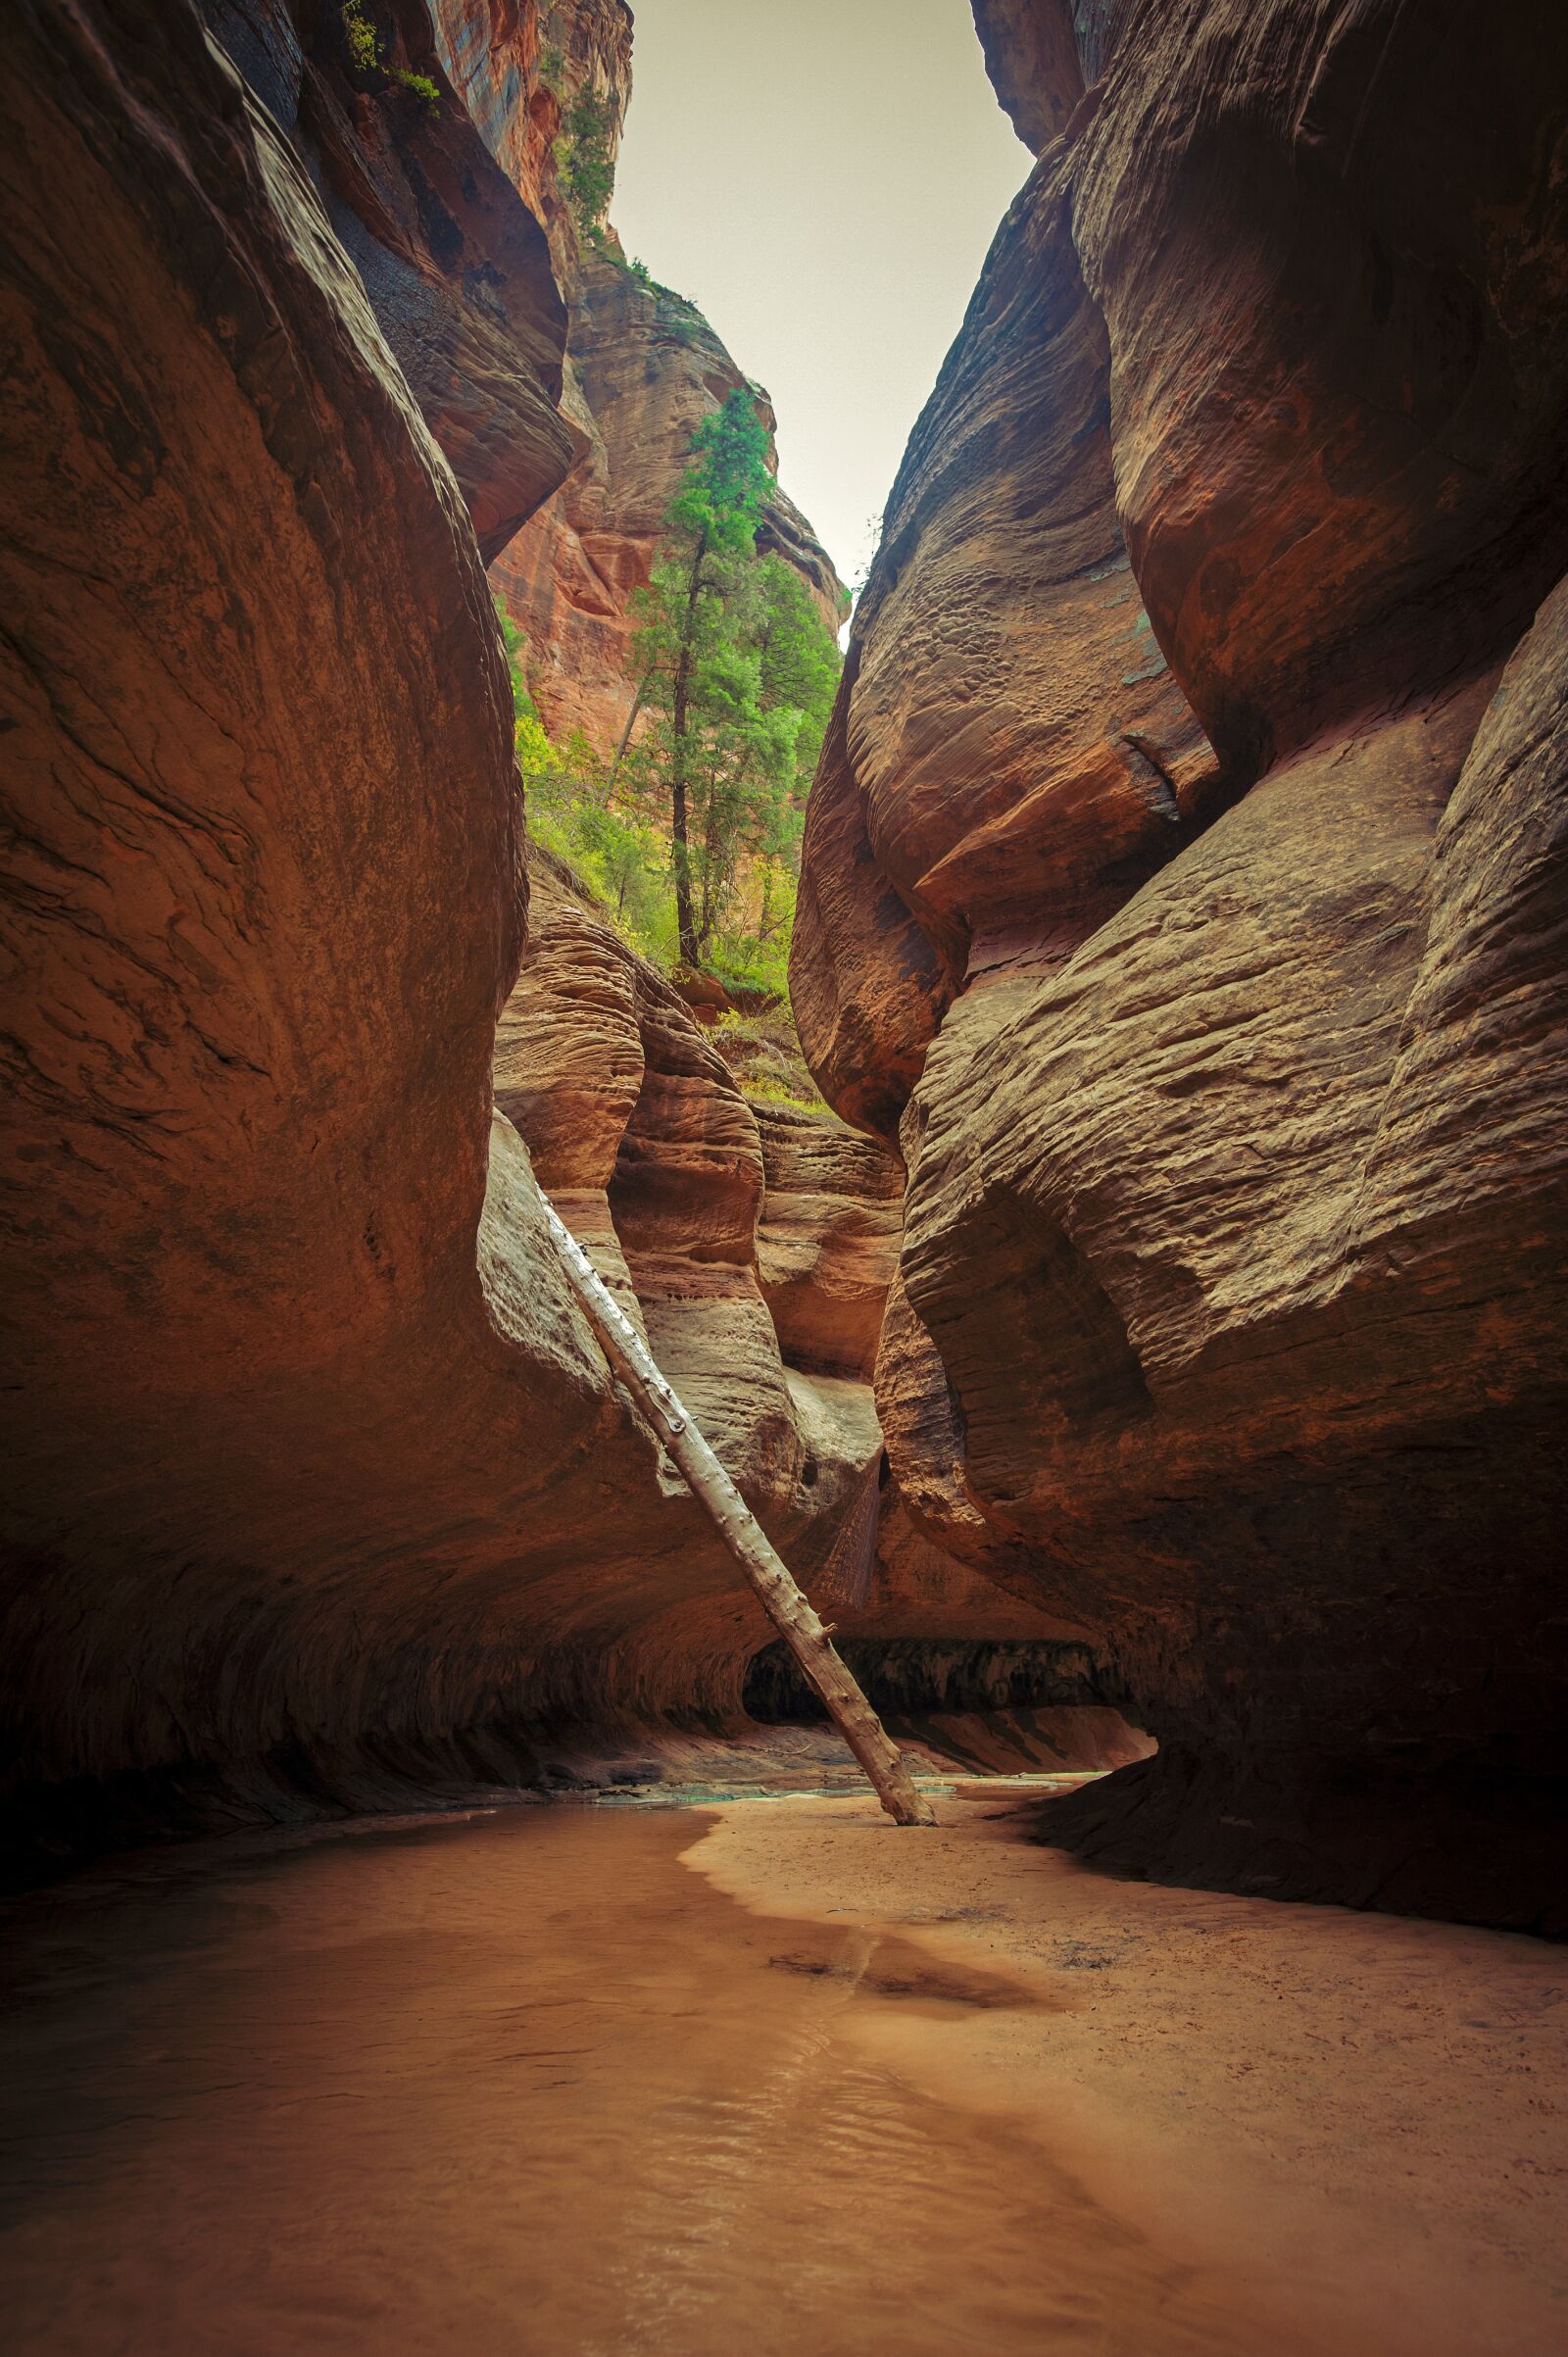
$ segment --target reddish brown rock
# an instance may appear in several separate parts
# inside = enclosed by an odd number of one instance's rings
[[[606,100],[607,158],[612,169],[630,93],[633,15],[625,0],[429,0],[429,13],[443,64],[489,151],[536,216],[547,224],[560,279],[569,290],[578,257],[578,242],[564,204],[555,155],[566,102],[583,88]]]
[[[1051,1813],[1049,1834],[1148,1871],[1513,1923],[1554,1922],[1561,1887],[1554,1733],[1566,1698],[1552,1585],[1564,1380],[1561,1019],[1565,948],[1561,591],[1530,618],[1567,563],[1564,141],[1568,48],[1552,11],[1475,15],[1190,0],[1170,19],[1075,10],[1088,96],[1066,117],[1058,15],[997,3],[978,11],[1004,96],[1034,136],[1056,135],[1007,221],[907,458],[855,633],[846,727],[812,797],[803,907],[846,899],[837,846],[861,844],[848,916],[803,926],[794,981],[812,1063],[846,1113],[888,1121],[880,1074],[918,1075],[903,1124],[909,1226],[877,1371],[889,1458],[917,1527],[1022,1596],[1077,1618],[1150,1715],[1161,1754]],[[1148,678],[1110,667],[1087,541],[1119,524],[1147,619]],[[914,924],[956,997],[891,990],[855,935],[880,901],[896,966]],[[1175,803],[1164,859],[1098,748],[1148,749]],[[1165,698],[1153,728],[1123,698]]]
[[[846,746],[847,715],[859,657],[853,636],[808,808],[802,845],[802,867],[790,959],[790,996],[802,1048],[816,1080],[846,1119],[890,1143],[897,1137],[900,1116],[918,1078],[925,1053],[954,991],[953,976],[877,861],[867,833],[866,814]]]
[[[794,1365],[812,1372],[870,1380],[887,1291],[896,1265],[902,1227],[903,1167],[896,1156],[828,1114],[761,1102],[753,1106],[761,1140],[765,1186],[758,1243],[760,1280],[783,1351]]]
[[[0,22],[0,282],[10,358],[3,419],[7,855],[0,908],[8,974],[3,1238],[8,1354],[0,1641],[8,1753],[0,1798],[16,1872],[143,1830],[420,1802],[538,1775],[628,1731],[740,1725],[744,1670],[770,1631],[614,1386],[552,1255],[524,1138],[792,1561],[822,1577],[881,1457],[868,1386],[785,1364],[758,1275],[765,1163],[756,1118],[684,1003],[539,859],[523,966],[524,851],[506,671],[466,503],[323,206],[333,177],[308,170],[182,0],[21,0]],[[831,1360],[868,1329],[891,1178],[884,1158],[846,1139],[816,1186],[786,1189],[790,1252],[815,1221],[815,1262],[786,1275],[787,1325]],[[1042,1619],[906,1528],[854,1608],[893,1638],[1032,1636]]]
[[[380,38],[381,63],[357,64],[341,10],[298,0],[204,0],[213,31],[296,145],[424,417],[457,476],[486,560],[498,554],[562,480],[574,457],[574,438],[560,414],[566,322],[542,221],[494,161],[443,71],[423,0],[396,0],[366,17]]]
[[[653,1343],[661,1361],[760,1507],[791,1518],[791,1561],[849,1638],[958,1652],[1018,1641],[1082,1639],[1079,1628],[1012,1595],[916,1531],[892,1489],[875,1507],[881,1443],[866,1383],[898,1245],[903,1170],[896,1157],[824,1113],[747,1100],[681,996],[619,939],[565,874],[534,854],[529,945],[497,1034],[496,1099],[528,1141],[537,1174]],[[692,1683],[738,1711],[756,1625],[729,1596],[705,1607],[692,1597],[641,1641],[627,1673],[649,1679],[651,1662],[689,1660]],[[1073,1703],[1103,1713],[1103,1700],[1076,1669]]]
[[[1120,536],[1104,405],[1107,362],[1103,329],[1079,276],[1060,167],[1041,166],[1003,224],[961,333],[912,440],[889,505],[886,536],[858,615],[839,738],[828,746],[808,827],[806,915],[797,932],[791,978],[803,1040],[820,1082],[849,1114],[888,1132],[952,988],[1000,968],[1060,962],[1145,875],[1176,853],[1214,805],[1216,762],[1153,638]],[[881,956],[856,957],[856,931],[883,929],[894,920]],[[928,944],[928,959],[909,956],[911,918]]]
[[[7,964],[5,1566],[0,1586],[10,1822],[70,1845],[156,1816],[285,1815],[527,1773],[549,1729],[734,1705],[741,1664],[767,1635],[688,1499],[660,1483],[657,1450],[622,1403],[552,1258],[524,1146],[491,1110],[491,1043],[522,940],[521,822],[506,674],[468,516],[307,174],[181,0],[150,17],[124,0],[22,0],[0,26],[8,375],[4,411]],[[845,1456],[805,1458],[774,1350],[769,1410],[715,1430],[786,1546],[835,1501]],[[762,1185],[757,1137],[740,1107],[710,1114],[691,1154],[710,1175],[711,1218],[686,1241],[750,1287],[747,1332],[772,1332],[739,1243]],[[679,1054],[626,1042],[556,1125],[658,1073],[665,1119]],[[715,1608],[725,1641],[686,1653],[675,1633],[694,1607]],[[658,1250],[658,1186],[633,1243]],[[636,1633],[669,1615],[663,1650]],[[856,1464],[876,1443],[862,1408]]]
[[[1109,335],[1118,501],[1140,583],[1160,643],[1218,746],[1262,767],[1350,714],[1504,657],[1561,572],[1568,464],[1562,431],[1568,350],[1561,159],[1568,73],[1568,19],[1540,0],[1485,16],[1449,4],[1416,15],[1385,0],[1347,9],[1332,0],[1180,0],[1157,30],[1113,43],[1072,165],[1077,243]]]

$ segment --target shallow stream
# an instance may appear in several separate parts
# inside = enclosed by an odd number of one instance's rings
[[[35,1896],[10,1912],[0,2121],[0,2302],[12,2356],[309,2357],[335,2351],[475,2357],[1037,2357],[1053,2351],[1153,2357],[1257,2357],[1257,2342],[1211,2305],[1201,2278],[1096,2205],[1025,2126],[922,2095],[855,2035],[867,2010],[894,2008],[937,2037],[975,2007],[1038,2002],[1009,1983],[958,1974],[893,1937],[756,1917],[678,1863],[701,1825],[689,1815],[535,1808],[246,1855],[135,1861]]]

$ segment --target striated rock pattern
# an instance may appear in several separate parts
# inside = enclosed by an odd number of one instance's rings
[[[623,943],[564,870],[535,851],[528,946],[496,1034],[495,1100],[528,1143],[534,1169],[752,1498],[791,1520],[791,1562],[845,1631],[959,1650],[1016,1639],[1082,1638],[1081,1629],[1004,1592],[916,1531],[887,1484],[877,1508],[881,1445],[868,1380],[899,1239],[903,1168],[895,1156],[826,1114],[747,1100],[694,1013],[664,978]],[[675,1677],[683,1651],[706,1665],[707,1691],[738,1707],[745,1654],[755,1641],[756,1617],[729,1596],[710,1612],[688,1598],[666,1637]],[[1108,1698],[1075,1659],[1071,1704],[1101,1715],[1057,1732],[1102,1742]]]
[[[586,92],[603,112],[607,160],[612,168],[631,92],[631,13],[622,0],[584,0],[510,14],[467,0],[431,0],[443,60],[497,161],[547,225],[557,272],[571,314],[564,405],[579,445],[571,474],[494,565],[492,580],[530,648],[530,684],[545,722],[558,737],[579,728],[603,751],[616,744],[633,713],[635,683],[628,675],[629,601],[647,583],[665,513],[687,464],[691,439],[702,419],[748,380],[693,302],[633,273],[609,224],[598,247],[579,238],[552,160],[566,109]],[[797,568],[835,631],[843,615],[844,589],[807,520],[779,488],[765,510],[758,543]],[[751,385],[771,438],[775,422],[765,393]]]
[[[885,1300],[897,1262],[902,1227],[903,1166],[897,1157],[832,1117],[782,1104],[758,1103],[753,1108],[760,1136],[765,1185],[758,1242],[760,1281],[784,1351],[801,1368],[869,1381],[873,1369]]]
[[[516,1779],[589,1727],[738,1713],[741,1671],[768,1631],[612,1383],[547,1247],[526,1146],[491,1104],[491,1046],[516,971],[526,902],[508,682],[467,506],[304,166],[185,0],[21,0],[0,22],[0,292],[7,323],[3,544],[6,857],[0,900],[7,980],[3,1259],[6,1492],[0,1607],[7,1834],[51,1855],[156,1824],[297,1815]],[[637,1018],[576,1086],[567,1056],[553,1136],[599,1135],[566,1175],[613,1200],[651,1326],[679,1360],[681,1320],[705,1338],[693,1388],[751,1351],[715,1437],[784,1546],[834,1526],[880,1446],[866,1389],[785,1375],[754,1270],[763,1162],[754,1124],[678,1003],[641,1003],[609,959],[597,977]],[[677,1238],[666,1217],[677,1169],[707,1207]]]
[[[1002,96],[1042,154],[1006,222],[906,462],[851,646],[850,684],[813,796],[793,984],[803,1042],[833,1103],[905,1148],[907,1232],[882,1339],[877,1391],[893,1472],[918,1527],[1020,1595],[1081,1620],[1159,1736],[1159,1755],[1051,1810],[1046,1836],[1153,1874],[1560,1928],[1557,1738],[1568,1680],[1555,1590],[1564,1381],[1565,606],[1568,554],[1568,37],[1557,13],[1190,0],[1162,14],[982,0],[976,11]]]
[[[1216,759],[1162,657],[1133,577],[1115,508],[1104,328],[1078,272],[1061,169],[1042,164],[1004,223],[959,339],[913,437],[889,505],[885,538],[858,613],[847,691],[809,810],[792,989],[803,1045],[829,1095],[853,1116],[889,1136],[953,990],[1018,965],[1061,962],[1144,876],[1175,855],[1211,810],[1220,785]],[[862,939],[887,933],[882,955],[860,955]]]
[[[463,491],[485,559],[496,556],[565,475],[574,456],[573,437],[560,414],[566,322],[542,221],[496,163],[444,74],[423,0],[396,0],[369,13],[383,52],[381,65],[357,65],[341,9],[300,0],[204,0],[208,24],[284,130],[314,181],[333,229],[357,270],[388,343]],[[416,76],[438,92],[432,103],[397,75]]]

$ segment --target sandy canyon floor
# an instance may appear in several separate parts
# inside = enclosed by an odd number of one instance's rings
[[[886,2064],[953,2105],[988,2104],[1033,2138],[1133,2235],[1181,2265],[1259,2353],[1289,2347],[1380,2357],[1557,2357],[1568,2345],[1568,1975],[1561,1950],[1528,1939],[1441,1924],[1150,1886],[1105,1877],[1032,1841],[1037,1800],[946,1799],[938,1831],[897,1833],[861,1798],[732,1804],[685,1857],[720,1888],[760,1911],[901,1934],[947,1970],[1001,1976],[1031,1994],[1028,2008],[955,2003],[939,2035],[895,2007],[858,2016],[854,2035]]]
[[[942,1800],[939,1829],[899,1832],[859,1797],[740,1800],[716,1808],[549,1806],[188,1847],[115,1860],[0,1909],[0,2308],[16,2357],[1556,2357],[1568,2341],[1568,2276],[1559,2246],[1568,2034],[1560,1951],[1515,1937],[1110,1882],[1027,1840],[1039,1805],[970,1785]]]

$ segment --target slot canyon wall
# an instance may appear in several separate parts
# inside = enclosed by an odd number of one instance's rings
[[[411,1803],[549,1775],[621,1736],[740,1724],[744,1674],[770,1632],[609,1373],[546,1244],[531,1154],[640,1318],[774,1538],[805,1575],[842,1580],[834,1548],[878,1478],[880,1441],[866,1379],[896,1242],[899,1163],[838,1124],[754,1111],[677,996],[527,844],[486,563],[581,463],[564,289],[545,205],[491,115],[475,120],[448,75],[465,24],[491,26],[491,62],[538,55],[537,12],[376,7],[379,55],[357,60],[340,7],[280,0],[20,0],[0,17],[0,285],[5,320],[3,598],[5,1058],[3,1806],[9,1874],[25,1876],[138,1833]],[[870,1589],[859,1564],[837,1617],[867,1639],[1059,1645],[1066,1678],[1083,1631],[935,1546],[888,1497]]]
[[[974,0],[992,79],[1039,162],[1005,221],[894,489],[809,810],[792,984],[803,1044],[829,1101],[906,1158],[906,1226],[876,1369],[879,1416],[911,1527],[1029,1601],[1076,1614],[1147,1715],[1159,1754],[1044,1812],[1043,1838],[1163,1878],[1562,1930],[1564,1237],[1568,463],[1568,22],[1556,7],[1376,0]]]
[[[607,168],[612,176],[632,89],[632,13],[623,0],[586,0],[514,12],[483,0],[431,0],[442,62],[493,155],[543,223],[568,317],[562,412],[573,429],[575,458],[566,479],[491,562],[492,582],[527,643],[529,687],[546,725],[558,737],[579,728],[601,752],[613,747],[634,715],[635,683],[628,671],[632,594],[647,584],[666,510],[681,481],[695,428],[737,388],[749,388],[771,438],[776,424],[765,391],[745,376],[694,302],[631,267],[608,215],[595,235],[581,235],[552,159],[582,100],[597,112]],[[848,599],[811,527],[776,482],[760,526],[759,545],[793,564],[836,633]]]

